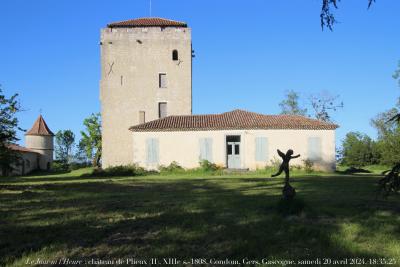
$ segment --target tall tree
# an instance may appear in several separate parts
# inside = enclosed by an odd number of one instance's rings
[[[333,96],[328,93],[322,93],[318,95],[311,95],[309,99],[310,100],[310,104],[312,108],[314,113],[314,117],[319,120],[327,122],[332,122],[331,112],[333,111],[337,111],[337,109],[342,108],[343,108],[343,102],[339,102],[339,96]]]
[[[2,172],[1,174],[4,176],[8,175],[12,170],[14,165],[18,163],[19,159],[19,155],[14,151],[10,149],[9,145],[19,140],[17,137],[17,130],[23,130],[18,127],[18,120],[15,114],[21,110],[19,102],[17,98],[19,94],[15,94],[8,98],[4,95],[0,85],[0,168]]]
[[[74,133],[70,130],[60,130],[56,133],[55,138],[56,145],[55,150],[56,154],[56,158],[65,164],[71,163],[70,162],[72,158],[72,149],[75,141],[75,137]]]
[[[292,90],[286,93],[286,98],[279,103],[279,105],[281,108],[281,114],[282,114],[303,115],[304,117],[307,113],[307,108],[301,108],[299,104],[299,97],[298,93]]]
[[[102,153],[102,141],[101,116],[99,112],[95,114],[91,114],[88,118],[85,119],[83,123],[85,127],[85,131],[81,131],[82,138],[80,144],[86,152],[87,157],[91,159],[93,167],[100,166],[101,157]]]

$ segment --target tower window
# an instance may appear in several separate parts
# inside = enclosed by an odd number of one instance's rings
[[[173,50],[172,55],[172,59],[173,61],[177,61],[178,59],[178,51],[177,50]]]
[[[159,105],[159,118],[163,118],[167,116],[167,103],[165,102],[160,102]]]
[[[139,111],[139,124],[141,124],[145,123],[145,111]]]
[[[167,86],[167,80],[166,73],[159,73],[159,88],[166,88]]]

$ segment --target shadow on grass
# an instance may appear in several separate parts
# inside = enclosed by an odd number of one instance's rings
[[[364,204],[369,196],[374,180],[351,176],[348,180],[329,177],[318,178],[293,178],[292,183],[306,204],[305,213],[299,216],[283,217],[276,211],[283,181],[259,178],[239,179],[235,178],[187,179],[172,181],[154,181],[150,182],[133,180],[125,181],[104,181],[83,183],[26,185],[12,184],[0,196],[2,222],[0,228],[0,265],[8,264],[42,252],[47,248],[55,250],[46,257],[105,258],[137,257],[143,259],[172,257],[182,259],[200,258],[233,259],[240,260],[244,258],[255,259],[269,258],[282,259],[310,259],[318,257],[342,258],[354,257],[380,258],[389,256],[383,250],[373,249],[375,239],[367,240],[367,236],[381,232],[384,237],[389,229],[394,241],[400,238],[399,226],[396,220],[385,220],[388,228],[379,229],[383,215],[376,215],[376,209]],[[75,181],[83,178],[62,177],[63,181]]]

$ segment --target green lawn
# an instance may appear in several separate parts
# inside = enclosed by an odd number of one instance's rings
[[[160,259],[170,257],[188,261],[192,259],[250,260],[294,260],[324,258],[339,260],[346,258],[363,258],[367,260],[394,259],[400,264],[400,195],[383,200],[375,201],[376,182],[380,177],[376,174],[352,175],[295,173],[292,182],[298,193],[296,197],[305,203],[305,210],[298,216],[285,217],[278,212],[277,208],[281,195],[283,178],[265,178],[270,176],[264,172],[218,176],[169,175],[160,176],[103,178],[79,177],[86,170],[80,170],[69,174],[4,178],[0,178],[0,265],[25,266],[26,261],[47,260],[64,258],[75,259],[110,259],[127,258],[139,260]]]

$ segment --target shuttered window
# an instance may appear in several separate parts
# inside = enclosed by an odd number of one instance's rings
[[[146,151],[147,155],[146,160],[148,164],[152,164],[160,162],[159,161],[159,142],[157,138],[148,138],[146,141]]]
[[[159,105],[159,118],[163,118],[167,116],[167,103],[165,102],[160,102]]]
[[[211,162],[212,162],[212,138],[200,138],[200,142],[199,140],[200,146],[200,160],[207,160]]]
[[[258,161],[267,161],[268,157],[268,141],[266,137],[256,137],[255,140],[255,160]]]
[[[166,88],[167,86],[167,78],[165,73],[159,73],[159,88]]]
[[[322,151],[321,146],[321,138],[319,137],[309,137],[308,140],[308,159],[312,160],[317,161],[322,159],[322,154],[321,156]]]

